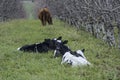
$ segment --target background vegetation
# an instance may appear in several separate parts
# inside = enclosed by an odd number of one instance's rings
[[[24,9],[22,5],[22,1],[21,3],[20,0],[0,0],[0,22],[5,21],[11,20],[12,19],[16,19],[25,18],[26,15]]]

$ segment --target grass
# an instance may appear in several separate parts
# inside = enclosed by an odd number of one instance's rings
[[[74,28],[69,26],[58,20],[54,19],[54,25],[48,25],[43,27],[40,22],[39,20],[15,20],[8,22],[4,23],[0,23],[0,80],[119,80],[120,78],[120,50],[113,48],[108,47],[104,42],[97,39],[93,37],[88,33],[83,31],[78,31]],[[94,65],[92,66],[82,67],[78,67],[72,68],[71,66],[65,65],[61,65],[61,57],[60,57],[56,59],[53,58],[53,51],[49,51],[48,53],[43,53],[39,54],[17,51],[17,48],[26,44],[30,44],[38,42],[42,42],[45,38],[52,38],[57,37],[62,35],[63,39],[63,40],[67,40],[69,41],[67,45],[73,50],[76,50],[80,49],[85,48],[85,53],[84,53],[88,60],[89,61]]]

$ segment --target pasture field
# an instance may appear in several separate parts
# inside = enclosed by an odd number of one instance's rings
[[[58,20],[54,19],[54,25],[48,25],[43,27],[40,22],[39,20],[34,20],[30,19],[32,20],[14,20],[9,22],[1,23],[0,24],[0,80],[120,80],[120,50],[118,49],[108,47],[108,45],[104,43],[104,42],[93,37],[88,33],[80,30],[78,31],[73,27],[66,24]],[[81,67],[77,67],[73,68],[71,66],[67,65],[61,65],[61,57],[60,57],[56,59],[53,58],[53,51],[49,51],[48,53],[40,53],[42,54],[36,53],[32,53],[17,51],[17,48],[22,46],[26,44],[30,44],[34,43],[41,42],[46,38],[51,38],[62,36],[63,40],[67,40],[69,41],[67,45],[73,50],[84,49],[82,48],[86,49],[84,54],[88,60],[90,63],[91,61],[92,66]]]

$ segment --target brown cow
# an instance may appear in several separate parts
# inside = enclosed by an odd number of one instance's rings
[[[46,25],[47,21],[49,25],[50,24],[53,24],[52,19],[50,12],[46,6],[45,8],[43,8],[39,11],[38,18],[40,19],[43,26]]]

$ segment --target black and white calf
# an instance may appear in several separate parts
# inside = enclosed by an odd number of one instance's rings
[[[56,57],[60,54],[63,55],[61,64],[65,63],[70,64],[74,67],[75,66],[81,66],[86,65],[90,65],[92,64],[88,61],[87,60],[85,56],[84,57],[84,53],[85,49],[82,50],[72,51],[65,45],[63,44],[67,42],[62,42],[64,43],[57,43],[56,48],[56,50],[54,52],[54,57]]]
[[[61,38],[62,39],[61,35],[60,37],[52,39],[45,39],[43,42],[39,43],[32,44],[28,45],[25,45],[17,49],[18,50],[26,52],[40,52],[38,53],[44,52],[48,52],[48,50],[55,50],[56,48],[56,44],[57,42],[61,43],[62,42]]]
[[[79,66],[90,65],[92,64],[88,61],[87,60],[83,53],[84,48],[83,50],[78,50],[74,52],[67,52],[63,55],[61,64],[65,63],[70,64],[74,67],[75,66]],[[76,57],[76,55],[77,55],[77,56]]]

